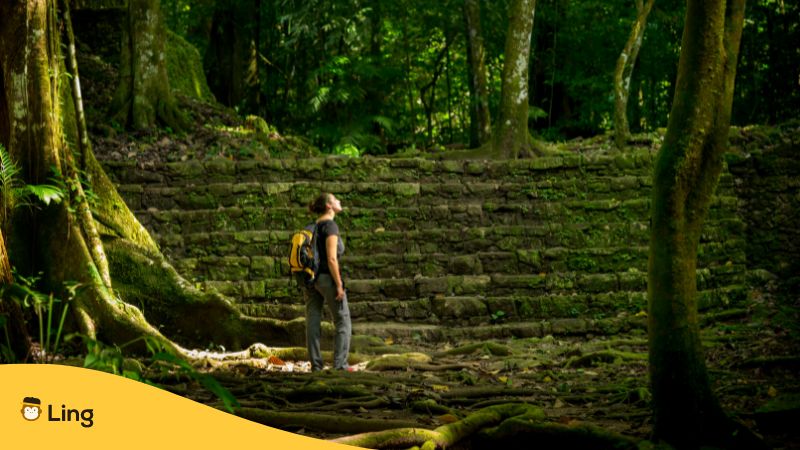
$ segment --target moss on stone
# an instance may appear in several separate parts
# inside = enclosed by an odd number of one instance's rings
[[[166,48],[167,70],[170,86],[174,92],[195,99],[207,101],[214,101],[214,97],[208,86],[203,68],[202,59],[197,49],[177,34],[167,30]]]

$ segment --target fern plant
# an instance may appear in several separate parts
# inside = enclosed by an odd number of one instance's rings
[[[64,198],[65,194],[64,190],[57,186],[49,184],[40,184],[34,185],[21,183],[18,176],[20,170],[4,147],[0,144],[0,202],[0,226],[4,226],[11,211],[15,208],[21,206],[31,206],[32,204],[28,201],[31,196],[48,205],[52,202],[58,203]]]
[[[0,206],[0,224],[4,224],[9,213],[15,206],[19,192],[19,188],[17,185],[17,176],[19,172],[19,168],[14,164],[9,154],[0,143],[0,198],[2,202]]]

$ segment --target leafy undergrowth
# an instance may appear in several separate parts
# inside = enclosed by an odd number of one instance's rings
[[[179,108],[188,121],[186,129],[180,130],[157,126],[143,131],[129,131],[112,119],[113,112],[108,110],[113,98],[117,77],[117,69],[97,56],[79,53],[79,67],[81,67],[83,95],[90,137],[95,155],[102,161],[136,161],[141,167],[152,167],[168,162],[224,157],[230,159],[263,159],[273,157],[301,157],[315,155],[319,152],[303,138],[282,134],[262,121],[263,127],[255,126],[250,120],[217,103],[176,95]]]

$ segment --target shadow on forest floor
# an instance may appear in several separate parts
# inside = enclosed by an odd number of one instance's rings
[[[646,439],[651,431],[650,391],[648,385],[646,332],[640,329],[616,336],[586,336],[533,338],[453,343],[416,341],[400,343],[355,337],[352,361],[358,372],[338,372],[302,373],[305,361],[285,361],[276,357],[219,362],[209,358],[205,368],[240,401],[239,416],[281,429],[323,439],[386,428],[415,427],[430,429],[458,420],[484,407],[497,404],[522,402],[543,408],[548,420],[568,425],[587,423],[637,439]],[[796,424],[800,401],[800,359],[796,352],[798,341],[796,309],[785,314],[773,304],[757,303],[753,310],[732,310],[706,322],[715,324],[702,330],[703,343],[714,389],[725,409],[761,435],[775,448],[800,448],[800,438]],[[162,377],[157,380],[166,390],[221,409],[218,398],[184,378]]]

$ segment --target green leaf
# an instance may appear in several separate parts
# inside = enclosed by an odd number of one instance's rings
[[[27,185],[26,190],[48,206],[51,201],[58,203],[64,198],[64,192],[58,187],[51,185]]]
[[[235,397],[214,378],[208,375],[200,375],[200,381],[206,388],[217,396],[221,400],[222,400],[225,407],[229,412],[234,413],[234,407],[238,407],[239,404]]]

